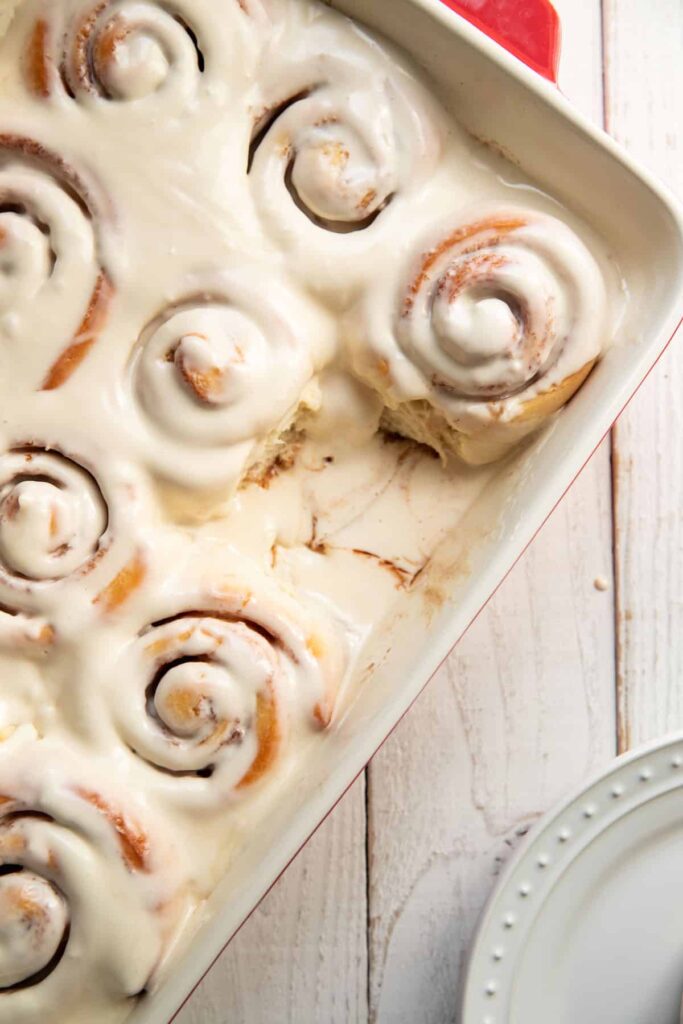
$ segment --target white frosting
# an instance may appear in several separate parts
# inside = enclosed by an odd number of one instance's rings
[[[425,232],[413,248],[420,256],[395,269],[377,289],[370,289],[354,318],[355,358],[359,371],[374,381],[392,404],[424,398],[441,411],[454,427],[467,430],[481,423],[512,421],[530,399],[549,391],[596,359],[609,339],[606,286],[596,260],[576,234],[558,219],[517,206],[496,207],[468,210],[469,218]]]
[[[226,806],[235,794],[241,795],[279,762],[293,728],[302,732],[324,728],[330,721],[344,666],[344,656],[338,636],[323,616],[311,609],[305,610],[286,591],[244,569],[236,579],[222,578],[219,588],[180,595],[176,587],[165,600],[160,594],[154,604],[155,624],[143,623],[136,638],[125,645],[112,665],[103,664],[98,647],[84,673],[85,686],[96,688],[91,729],[96,742],[113,741],[106,724],[111,724],[145,772],[147,789],[172,805],[182,804],[194,812]],[[108,706],[103,710],[98,701],[103,698]]]
[[[602,276],[586,247],[588,232],[524,184],[525,223],[495,245],[485,230],[475,241],[486,271],[459,287],[472,243],[443,237],[470,222],[473,209],[511,209],[499,162],[466,139],[401,57],[314,0],[23,0],[0,50],[0,799],[0,952],[0,1023],[121,1024],[140,990],[157,985],[181,936],[188,936],[232,856],[306,768],[306,755],[355,691],[350,675],[364,641],[410,592],[433,553],[480,497],[493,471],[441,465],[422,449],[377,433],[384,406],[425,397],[459,425],[497,403],[508,417],[525,398],[596,357],[605,334]],[[239,482],[296,415],[305,432],[255,484]]]
[[[160,960],[168,931],[182,917],[184,901],[178,892],[178,852],[165,848],[160,836],[145,826],[129,794],[115,790],[92,761],[81,763],[72,751],[39,738],[26,726],[0,747],[0,995],[2,1019],[22,1024],[39,1018],[57,1024],[76,1011],[86,1014],[110,1013],[113,1005],[123,1009],[148,984]]]
[[[81,467],[57,454],[38,450],[19,450],[7,454],[0,465],[0,567],[10,576],[20,576],[31,582],[63,579],[79,570],[96,554],[107,527],[107,509],[95,482]]]
[[[34,386],[45,382],[54,363],[75,338],[97,291],[101,270],[87,188],[84,183],[63,171],[57,158],[49,152],[37,152],[41,166],[35,167],[31,143],[23,137],[9,133],[0,143],[0,332],[6,359],[10,353],[18,376]],[[33,351],[25,351],[27,337],[33,341]]]
[[[61,38],[63,51],[59,72],[66,87],[76,97],[85,101],[97,99],[123,102],[140,101],[158,92],[177,102],[185,98],[198,88],[204,62],[200,41],[187,31],[196,16],[192,3],[175,2],[169,10],[144,0],[122,4],[111,0],[90,0],[82,3],[62,5],[69,14],[62,22],[62,35],[54,26],[53,45]]]
[[[436,166],[442,149],[442,123],[427,92],[363,33],[348,27],[342,48],[339,44],[339,22],[303,4],[289,5],[286,19],[278,21],[262,55],[253,105],[254,124],[249,177],[264,227],[287,252],[290,266],[308,281],[329,292],[331,283],[338,299],[351,285],[365,281],[381,251],[395,244],[403,233],[405,208]]]
[[[21,871],[0,877],[0,990],[7,990],[27,981],[44,970],[56,957],[69,924],[69,911],[64,897],[51,883],[30,871]]]
[[[0,459],[0,648],[18,644],[40,656],[60,639],[79,633],[87,623],[100,619],[103,610],[117,606],[120,587],[131,576],[139,582],[146,574],[146,542],[130,529],[139,514],[145,487],[135,472],[123,465],[109,472],[102,468],[99,480],[77,460],[32,444],[10,449]]]
[[[218,275],[214,281],[203,280],[205,291],[166,310],[143,330],[131,360],[131,400],[136,414],[141,415],[150,437],[144,439],[145,452],[166,478],[208,487],[224,482],[233,487],[253,457],[257,445],[294,414],[318,366],[333,351],[334,333],[327,319],[268,276],[264,266]]]

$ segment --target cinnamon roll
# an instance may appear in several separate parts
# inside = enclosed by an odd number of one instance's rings
[[[518,208],[492,209],[429,238],[396,287],[394,279],[369,292],[353,320],[350,336],[357,371],[375,386],[388,404],[385,426],[446,453],[452,450],[473,464],[492,461],[522,437],[536,429],[569,400],[588,376],[608,339],[606,289],[603,274],[587,247],[569,227],[551,216]]]
[[[316,407],[318,393],[313,376],[332,350],[331,328],[326,318],[312,305],[272,278],[265,283],[262,270],[255,268],[219,275],[211,282],[215,287],[181,300],[155,318],[142,333],[131,360],[130,373],[132,403],[142,427],[146,455],[163,478],[190,488],[220,488],[230,491],[254,465],[266,464],[277,456],[300,412]]]
[[[250,48],[250,41],[240,30],[241,7],[233,0],[73,0],[64,4],[38,0],[25,34],[23,67],[25,84],[34,96],[43,100],[71,100],[85,105],[140,106],[140,111],[147,110],[151,102],[170,104],[178,111],[215,89],[220,91],[234,66]]]
[[[159,92],[187,93],[195,88],[205,69],[204,43],[196,26],[197,9],[182,0],[169,4],[148,0],[86,0],[73,4],[68,17],[62,11],[45,9],[36,19],[26,47],[25,60],[25,75],[28,86],[38,96],[47,97],[59,88],[76,99],[95,98],[119,101],[131,101]]]
[[[32,385],[51,391],[64,385],[82,362],[104,328],[113,293],[113,284],[104,264],[94,190],[61,156],[51,152],[35,140],[14,134],[0,133],[0,338],[6,359],[30,374]]]
[[[32,447],[9,451],[0,461],[0,573],[18,584],[22,581],[35,584],[55,582],[77,572],[85,572],[96,557],[109,523],[106,504],[96,481],[85,469],[59,453]]]
[[[127,484],[122,487],[123,497],[113,492],[105,496],[98,481],[85,466],[61,453],[32,445],[15,448],[0,456],[0,638],[33,640],[38,646],[51,643],[55,630],[41,616],[52,615],[63,604],[64,588],[79,583],[80,602],[105,612],[116,610],[144,580],[143,555],[122,541],[114,545],[120,523],[116,524],[124,499],[131,507],[135,494]],[[72,612],[78,607],[74,593]]]
[[[95,1019],[98,1012],[124,1006],[145,988],[158,966],[176,924],[181,905],[178,893],[178,874],[156,831],[152,834],[128,796],[113,794],[111,783],[105,785],[90,759],[87,763],[55,743],[37,739],[30,727],[22,727],[0,746],[0,1021],[15,1024],[36,1020],[36,1005],[41,1005],[41,1019],[57,1022],[79,1009],[85,1019]]]
[[[351,283],[361,280],[372,268],[382,242],[386,247],[393,231],[400,238],[411,199],[436,165],[441,144],[429,98],[409,76],[401,73],[363,36],[350,30],[340,37],[336,15],[318,24],[309,22],[307,8],[288,5],[273,46],[264,49],[247,169],[264,226],[308,283],[334,285],[335,298]]]
[[[293,733],[328,727],[345,665],[339,635],[326,619],[309,607],[303,607],[273,582],[259,581],[256,589],[231,581],[202,594],[171,599],[164,606],[164,617],[145,627],[124,651],[104,689],[109,691],[111,712],[122,740],[155,773],[155,782],[175,799],[187,799],[192,807],[222,805],[262,780],[282,758]]]

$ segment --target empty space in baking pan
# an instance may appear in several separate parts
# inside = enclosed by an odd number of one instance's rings
[[[616,342],[567,409],[525,448],[499,466],[410,590],[398,589],[392,615],[362,651],[337,724],[331,734],[313,739],[296,772],[264,796],[258,826],[236,836],[236,852],[229,871],[206,905],[204,921],[160,989],[141,1003],[130,1019],[137,1024],[164,1024],[238,927],[369,759],[489,597],[572,481],[655,360],[676,326],[683,275],[683,244],[678,214],[665,195],[611,145],[573,112],[558,93],[433,0],[336,0],[333,6],[363,21],[403,48],[427,71],[443,100],[472,135],[502,151],[524,177],[580,218],[602,241],[624,279],[627,302]]]

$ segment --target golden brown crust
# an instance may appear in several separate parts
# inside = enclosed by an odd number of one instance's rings
[[[145,872],[149,870],[148,864],[150,849],[149,838],[144,831],[126,818],[124,814],[109,804],[99,793],[80,788],[75,790],[76,794],[101,812],[113,828],[116,833],[123,858],[129,869],[134,872]]]
[[[96,73],[100,81],[105,81],[111,66],[115,62],[117,48],[131,34],[131,29],[121,18],[113,18],[96,39],[93,49],[93,62]]]
[[[90,80],[90,67],[88,55],[92,34],[100,16],[110,4],[111,0],[100,0],[92,9],[84,15],[73,36],[73,40],[69,50],[65,55],[63,72],[66,80],[71,84],[72,88],[77,87],[86,91],[92,91]]]
[[[38,19],[30,35],[24,57],[24,77],[29,91],[39,98],[47,99],[51,95],[52,85],[53,67],[49,52],[49,41],[50,31],[48,23],[42,19]]]
[[[469,464],[482,465],[503,457],[517,442],[537,428],[548,418],[567,404],[588,377],[596,362],[591,360],[575,373],[523,403],[516,415],[506,420],[502,419],[503,406],[499,407],[500,415],[496,416],[496,403],[488,404],[492,414],[491,422],[479,424],[475,429],[467,430],[453,426],[441,412],[425,400],[403,403],[392,409],[386,409],[382,421],[384,428],[430,447],[444,459],[450,454],[455,454]]]
[[[173,359],[183,380],[189,389],[199,401],[207,404],[220,403],[225,382],[230,372],[230,365],[221,366],[215,365],[203,371],[198,370],[190,366],[180,346],[173,354]],[[236,345],[233,356],[232,364],[243,363],[245,358],[242,350]],[[184,336],[185,338],[194,337],[204,341],[208,341],[207,336],[196,332]]]
[[[258,747],[257,754],[251,766],[236,788],[242,789],[254,784],[267,773],[276,760],[280,751],[283,737],[281,724],[276,701],[271,683],[267,692],[259,694],[257,698],[256,719],[256,731]]]
[[[65,384],[82,363],[105,326],[114,292],[114,288],[106,273],[102,270],[98,277],[88,308],[71,344],[58,358],[49,371],[40,390],[47,391],[55,390]]]
[[[138,553],[97,596],[93,601],[106,613],[112,613],[122,606],[142,585],[146,576],[146,565],[142,556]]]
[[[546,391],[538,394],[524,403],[520,411],[511,422],[516,423],[526,423],[534,420],[541,421],[556,412],[569,401],[582,385],[596,364],[596,359],[590,361],[577,371]]]

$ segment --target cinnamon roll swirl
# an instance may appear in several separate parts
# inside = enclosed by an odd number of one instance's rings
[[[435,448],[442,454],[453,450],[471,463],[492,461],[519,439],[537,428],[572,397],[590,372],[608,339],[606,288],[602,272],[586,246],[569,227],[551,216],[518,208],[488,210],[470,222],[432,236],[396,286],[393,280],[369,291],[350,331],[356,370],[375,385],[387,403],[386,426]]]
[[[233,488],[253,465],[270,461],[279,453],[283,438],[301,410],[315,407],[318,398],[313,376],[332,350],[331,329],[326,317],[292,290],[271,279],[265,286],[262,270],[245,270],[221,275],[211,282],[215,287],[174,303],[143,330],[130,362],[131,400],[142,428],[146,455],[163,478],[190,488]]]
[[[59,452],[31,445],[13,449],[0,456],[0,638],[33,640],[38,646],[51,643],[55,630],[43,620],[43,615],[51,617],[63,604],[64,588],[77,583],[81,602],[101,613],[116,610],[144,580],[142,554],[122,541],[115,545],[122,502],[133,503],[134,493],[126,483],[123,497],[109,489],[106,496],[97,480],[85,466]],[[75,593],[71,612],[75,614],[77,607]]]
[[[37,739],[30,727],[22,727],[0,746],[0,1021],[15,1024],[36,1020],[36,1006],[40,1003],[42,1020],[58,1022],[78,1008],[88,1020],[115,1005],[122,1007],[145,988],[161,960],[179,911],[178,878],[167,853],[131,807],[130,797],[113,796],[111,784],[105,787],[90,760],[87,765],[57,744]]]
[[[309,284],[333,279],[337,296],[340,282],[360,281],[373,265],[380,243],[387,244],[393,230],[399,238],[410,199],[434,168],[441,144],[429,98],[408,75],[400,74],[363,35],[350,31],[344,33],[341,49],[336,15],[320,24],[305,22],[306,10],[289,5],[276,34],[276,44],[265,49],[258,102],[254,104],[253,128],[248,160],[248,174],[263,224]]]
[[[46,583],[62,580],[77,572],[85,572],[96,557],[106,532],[108,523],[107,507],[101,492],[93,477],[78,464],[56,452],[27,447],[8,452],[0,461],[0,574],[17,582]]]
[[[231,581],[206,593],[167,601],[163,618],[145,627],[125,650],[107,685],[111,710],[118,733],[132,752],[155,772],[155,782],[174,799],[186,799],[192,807],[222,805],[264,778],[283,757],[293,733],[329,726],[345,663],[338,633],[323,616],[297,602],[274,583],[261,580],[257,590]]]
[[[26,15],[23,31],[23,80],[34,98],[61,104],[78,103],[86,108],[121,112],[121,116],[148,115],[152,109],[196,111],[198,101],[204,98],[212,102],[222,94],[236,67],[257,48],[237,0],[70,0],[64,4],[48,0],[33,0],[33,10]]]
[[[6,359],[30,374],[32,385],[51,391],[64,385],[82,362],[104,328],[114,288],[104,264],[93,188],[62,158],[35,140],[10,133],[0,133],[0,337]]]
[[[65,96],[82,103],[135,103],[155,97],[178,104],[196,96],[214,64],[222,65],[232,49],[229,32],[221,32],[224,22],[230,19],[232,3],[225,0],[221,22],[215,16],[216,5],[210,0],[172,0],[75,0],[67,5],[46,4],[33,20],[25,42],[23,66],[26,85],[34,96],[45,99],[55,96]]]

